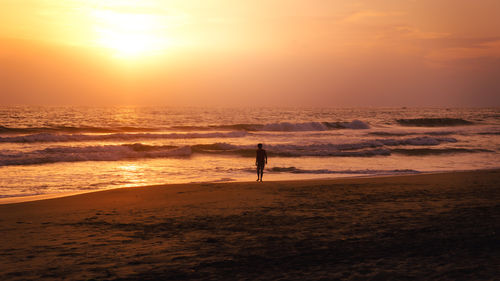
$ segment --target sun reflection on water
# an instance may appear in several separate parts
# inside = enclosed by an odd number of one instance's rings
[[[140,184],[142,185],[146,183],[146,178],[144,174],[144,169],[143,165],[140,165],[132,163],[127,163],[129,164],[122,165],[117,167],[118,173],[118,174],[122,179],[120,180],[126,184],[122,185],[124,187],[136,186]]]

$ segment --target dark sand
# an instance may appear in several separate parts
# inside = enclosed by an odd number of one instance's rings
[[[0,205],[0,280],[291,280],[500,280],[500,170],[408,176],[285,182],[190,184],[118,189],[61,198],[13,204]]]

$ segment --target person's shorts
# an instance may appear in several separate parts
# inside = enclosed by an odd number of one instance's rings
[[[258,169],[261,170],[259,169],[264,169],[265,165],[264,161],[263,163],[257,163],[257,169]]]

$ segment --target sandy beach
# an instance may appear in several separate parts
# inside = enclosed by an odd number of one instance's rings
[[[299,181],[186,184],[117,189],[46,200],[0,205],[0,280],[284,280],[497,280],[500,270],[500,170],[479,171],[403,176]]]

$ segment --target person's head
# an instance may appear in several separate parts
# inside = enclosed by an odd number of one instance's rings
[[[263,145],[260,143],[258,145],[259,150],[260,149],[261,149]]]

